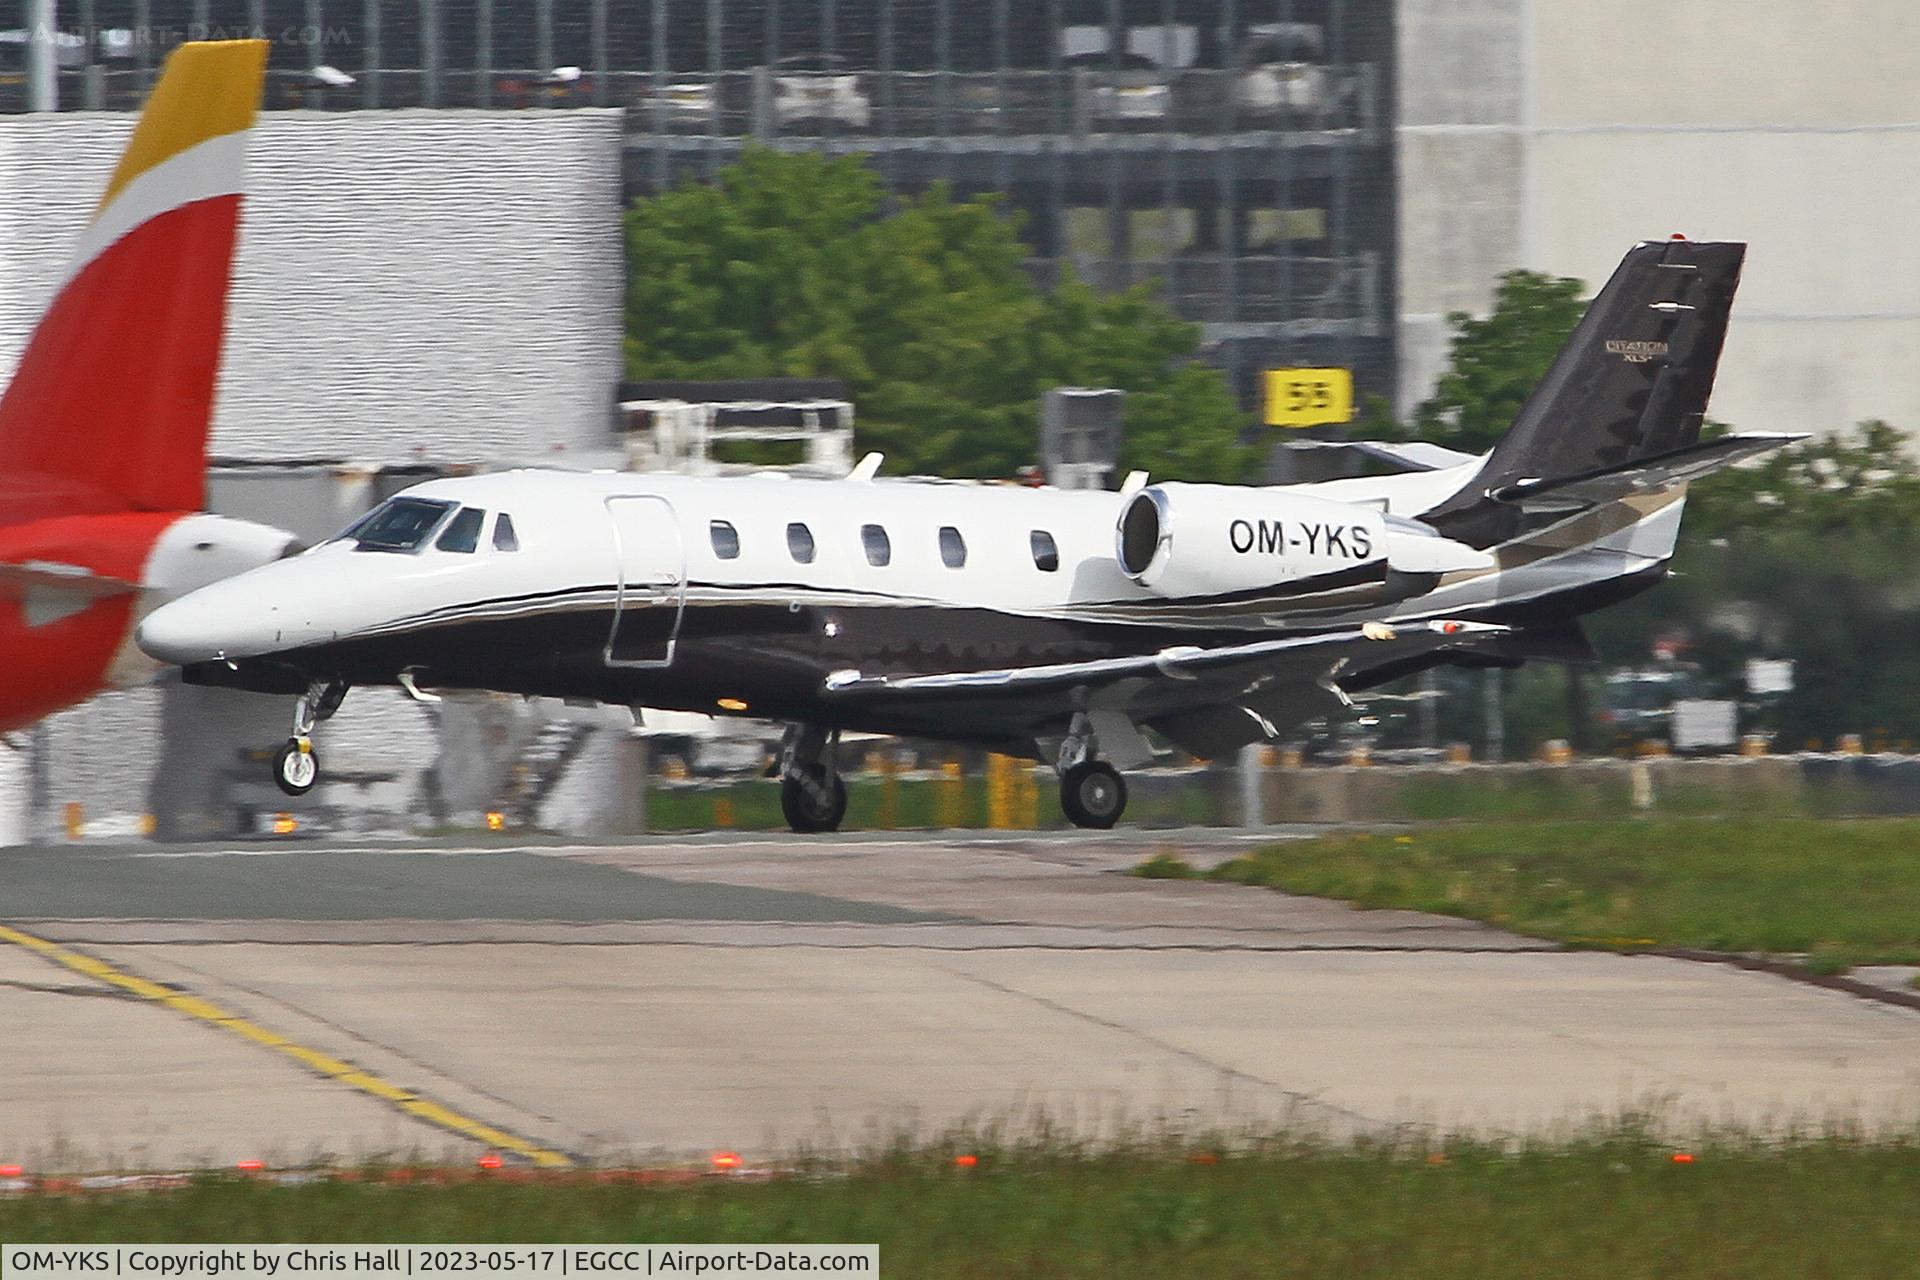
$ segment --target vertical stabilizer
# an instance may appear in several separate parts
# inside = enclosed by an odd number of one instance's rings
[[[1673,241],[1641,243],[1628,252],[1476,476],[1459,493],[1423,517],[1452,536],[1484,547],[1511,535],[1517,513],[1489,500],[1488,494],[1514,486],[1565,479],[1650,458],[1695,444],[1699,439],[1747,246],[1734,242]]]
[[[258,107],[267,53],[265,40],[183,44],[170,56],[61,282],[0,401],[0,474],[14,490],[40,487],[65,494],[94,496],[107,506],[152,511],[197,510],[203,503],[206,444],[224,333],[229,284],[244,183],[247,139]]]

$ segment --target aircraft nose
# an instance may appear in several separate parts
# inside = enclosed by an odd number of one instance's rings
[[[231,619],[211,592],[194,592],[157,608],[139,624],[135,636],[137,645],[151,657],[169,664],[182,665],[238,655],[240,643]]]

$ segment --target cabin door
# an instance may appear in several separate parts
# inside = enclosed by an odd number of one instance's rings
[[[638,667],[665,667],[672,662],[685,606],[685,548],[676,514],[668,500],[655,496],[621,496],[607,499],[616,563],[617,596],[614,619],[605,652],[609,666]]]

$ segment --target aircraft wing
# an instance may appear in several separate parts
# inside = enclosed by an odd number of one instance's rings
[[[1635,461],[1550,480],[1524,480],[1492,490],[1489,496],[1498,501],[1540,511],[1579,510],[1636,495],[1660,492],[1807,437],[1788,434],[1747,434],[1724,436]]]
[[[1461,621],[1432,621],[1397,627],[1376,623],[1336,631],[1214,647],[1176,646],[1141,655],[965,672],[872,676],[845,670],[828,677],[824,691],[828,699],[861,710],[865,717],[902,726],[1004,737],[1045,737],[1075,712],[1124,716],[1130,723],[1151,725],[1196,754],[1215,755],[1231,747],[1272,738],[1293,725],[1348,703],[1336,681],[1344,675],[1404,662],[1441,649],[1468,647],[1508,634],[1509,627]]]

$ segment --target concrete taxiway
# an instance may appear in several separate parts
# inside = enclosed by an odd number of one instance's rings
[[[1138,880],[1121,872],[1162,848],[1204,863],[1231,856],[1248,838],[1224,832],[955,833],[908,836],[658,838],[623,844],[293,842],[226,847],[84,846],[0,851],[0,1160],[64,1168],[419,1154],[465,1160],[490,1147],[536,1163],[667,1159],[724,1148],[758,1153],[989,1124],[1017,1130],[1045,1123],[1099,1136],[1141,1127],[1369,1130],[1409,1123],[1514,1133],[1645,1107],[1673,1119],[1767,1124],[1840,1118],[1894,1126],[1920,1121],[1920,1013],[1723,965],[1561,950],[1469,922],[1405,912],[1373,912],[1236,885]]]

